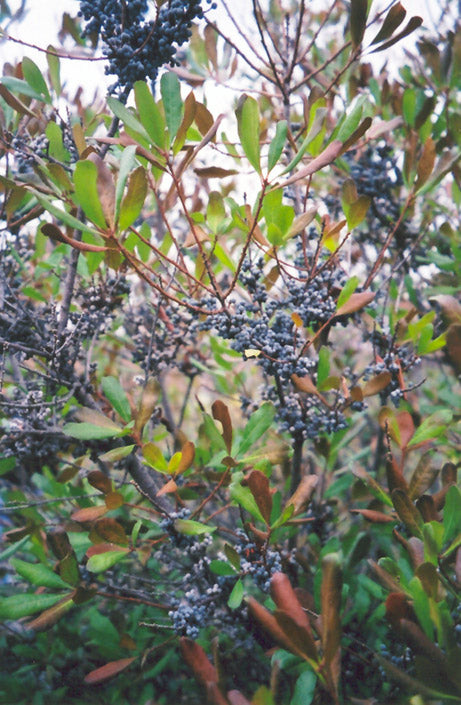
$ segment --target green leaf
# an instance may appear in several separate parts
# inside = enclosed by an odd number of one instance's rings
[[[63,594],[45,594],[23,593],[4,598],[0,598],[0,621],[15,620],[37,613],[50,607],[62,599]]]
[[[319,351],[318,355],[317,376],[317,385],[318,387],[328,378],[330,370],[330,352],[328,347],[322,346]]]
[[[64,434],[80,440],[92,440],[110,438],[119,434],[123,429],[120,427],[114,425],[112,428],[96,426],[94,424],[85,422],[81,423],[72,422],[65,425],[63,429]]]
[[[416,430],[413,436],[408,444],[408,448],[425,441],[434,439],[446,432],[448,424],[450,423],[453,417],[452,411],[448,409],[442,409],[426,418]]]
[[[145,168],[140,166],[130,174],[127,192],[122,202],[120,207],[119,226],[121,230],[125,230],[133,224],[138,217],[144,204],[147,193],[147,178]]]
[[[216,531],[216,527],[210,526],[193,520],[183,519],[177,519],[174,523],[175,530],[182,534],[189,535],[199,535]]]
[[[94,573],[99,573],[103,572],[122,560],[127,554],[129,550],[115,550],[93,555],[89,558],[86,566],[88,570]]]
[[[444,541],[448,542],[455,538],[461,531],[461,495],[460,490],[455,486],[451,486],[446,495],[445,503],[443,513]]]
[[[207,208],[207,222],[213,232],[216,233],[226,216],[224,201],[221,193],[217,191],[211,191]]]
[[[123,121],[124,125],[129,128],[138,133],[138,134],[149,142],[150,141],[149,136],[142,125],[135,116],[132,111],[113,97],[108,97],[107,100],[108,105],[116,117]]]
[[[209,565],[210,570],[214,573],[218,575],[225,576],[235,576],[236,571],[230,564],[224,561],[218,560],[212,560]]]
[[[296,155],[286,168],[283,171],[281,175],[283,175],[291,171],[295,168],[306,152],[309,146],[320,133],[322,131],[327,113],[327,108],[319,105],[316,109],[312,124]]]
[[[256,411],[251,415],[249,420],[244,429],[237,453],[239,455],[245,454],[266,432],[272,425],[275,413],[272,403],[266,402]]]
[[[142,124],[151,138],[154,144],[162,150],[165,146],[165,120],[152,94],[145,81],[137,81],[134,85],[135,100],[137,108]]]
[[[160,88],[162,97],[169,137],[169,144],[171,145],[182,121],[183,107],[183,102],[181,98],[180,85],[177,76],[172,72],[167,72],[162,75],[160,82]]]
[[[61,127],[51,120],[46,127],[45,134],[49,141],[49,155],[54,159],[56,159],[61,162],[68,162],[70,156],[68,151],[63,144],[63,137]]]
[[[32,60],[25,56],[21,63],[24,78],[32,89],[42,96],[46,103],[51,103],[51,97],[44,78],[39,68]]]
[[[402,113],[405,121],[409,126],[414,126],[417,110],[417,95],[416,90],[411,88],[407,88],[403,93],[402,104]]]
[[[260,146],[259,142],[260,136],[260,126],[259,109],[257,101],[253,98],[243,94],[239,102],[236,112],[238,127],[238,132],[242,148],[250,163],[259,174],[261,172],[260,163]]]
[[[337,309],[343,304],[347,301],[354,292],[358,286],[359,280],[357,276],[352,276],[346,283],[340,293],[338,298],[337,305]]]
[[[42,95],[31,87],[26,81],[10,76],[0,76],[0,82],[8,88],[12,93],[16,93],[28,96],[39,101],[43,102],[44,100],[43,95]]]
[[[290,705],[311,705],[315,692],[317,680],[317,676],[312,669],[308,668],[300,675],[296,681],[293,697],[290,702]]]
[[[238,608],[241,604],[243,599],[244,591],[242,580],[238,579],[234,586],[230,595],[227,603],[230,609],[234,609]]]
[[[271,142],[268,155],[268,173],[272,170],[277,163],[282,153],[286,141],[288,124],[287,126],[287,121],[284,120],[277,123],[275,136]]]
[[[378,33],[371,42],[371,45],[384,41],[390,37],[403,21],[406,15],[406,11],[399,1],[394,6],[390,8]]]
[[[126,423],[131,420],[131,408],[127,397],[118,379],[112,376],[102,378],[101,384],[104,394],[115,410]]]
[[[33,191],[33,192],[37,199],[44,209],[56,217],[60,221],[65,224],[80,231],[92,234],[100,238],[100,233],[96,230],[86,225],[66,211],[60,209],[45,197],[41,195],[37,192]]]
[[[97,187],[98,173],[97,167],[92,161],[86,160],[77,162],[74,174],[75,191],[78,202],[83,209],[87,217],[100,228],[106,229],[107,227],[100,200]]]
[[[142,454],[145,460],[151,467],[155,468],[158,472],[168,473],[168,464],[163,455],[159,447],[151,442],[149,442],[143,445]]]
[[[41,563],[32,564],[17,558],[12,558],[10,562],[20,576],[29,582],[35,585],[51,588],[68,588],[68,585],[56,574],[50,569]]]
[[[2,458],[0,460],[0,476],[1,476],[9,472],[15,467],[16,463],[16,458],[12,456],[8,457]]]
[[[284,509],[280,516],[275,520],[271,526],[271,529],[274,530],[278,528],[284,524],[290,519],[294,512],[295,508],[293,504],[288,504]]]
[[[132,451],[136,446],[133,444],[115,448],[99,456],[99,459],[105,462],[116,462],[130,455]]]
[[[61,93],[60,66],[60,60],[58,56],[56,56],[56,50],[51,44],[47,48],[47,53],[46,55],[51,82],[54,90],[57,96],[59,97]]]
[[[235,472],[229,488],[231,498],[244,509],[249,512],[253,516],[262,522],[265,523],[264,519],[249,488],[241,485],[241,481],[243,478],[243,472]]]
[[[345,143],[350,136],[352,135],[359,125],[362,117],[365,102],[367,100],[365,96],[358,99],[355,105],[352,109],[349,114],[347,114],[340,125],[336,136],[333,132],[333,137],[339,140],[340,142]]]

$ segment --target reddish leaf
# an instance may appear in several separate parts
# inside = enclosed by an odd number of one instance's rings
[[[114,491],[115,492],[110,492],[106,495],[105,500],[106,505],[108,510],[116,509],[123,506],[125,501],[123,496],[120,492]]]
[[[406,15],[406,11],[399,1],[394,6],[390,8],[378,33],[372,41],[372,45],[388,39],[404,20]]]
[[[436,567],[432,563],[424,562],[417,567],[415,573],[420,580],[427,595],[432,599],[437,600],[438,594],[439,581]]]
[[[135,657],[131,657],[110,662],[99,668],[92,671],[85,676],[84,681],[87,685],[94,685],[103,682],[116,675],[127,668],[135,659]]]
[[[55,557],[61,560],[73,551],[69,538],[65,530],[61,527],[57,527],[47,533],[47,542]]]
[[[362,309],[374,300],[375,293],[368,291],[364,291],[362,292],[353,293],[349,298],[343,305],[338,308],[335,315],[338,316],[349,315],[358,311]]]
[[[442,478],[442,485],[449,487],[453,484],[457,484],[457,469],[453,462],[448,462],[443,465],[441,474]]]
[[[438,470],[432,465],[430,453],[422,455],[411,477],[409,485],[409,495],[411,499],[414,499],[421,496],[425,491],[431,487],[438,475]]]
[[[405,594],[401,592],[394,592],[389,594],[385,602],[386,612],[386,617],[392,625],[396,626],[401,619],[408,618],[411,616],[411,610]]]
[[[74,604],[72,597],[73,597],[73,593],[68,595],[52,607],[46,610],[35,619],[27,623],[27,629],[31,629],[35,631],[43,631],[48,629],[58,622],[61,618]]]
[[[395,523],[396,519],[382,512],[374,510],[366,509],[351,509],[349,512],[362,515],[364,518],[373,523]]]
[[[392,501],[399,517],[411,534],[416,537],[421,538],[422,535],[423,519],[413,503],[402,489],[394,489],[391,494]]]
[[[418,510],[421,514],[425,523],[433,521],[439,521],[440,519],[439,515],[438,515],[433,497],[430,495],[422,495],[416,502],[416,506]]]
[[[310,658],[317,660],[317,652],[314,641],[310,622],[292,587],[288,577],[283,573],[279,572],[272,575],[270,586],[271,588],[271,595],[274,601],[281,612],[285,612],[297,625],[305,631],[306,636],[305,643],[310,645],[305,647]]]
[[[87,475],[87,479],[91,486],[92,486],[99,490],[105,494],[112,491],[112,481],[105,474],[100,471],[92,471]]]
[[[457,549],[455,563],[455,571],[456,579],[459,584],[461,584],[461,547]]]
[[[231,454],[232,440],[232,424],[228,408],[221,400],[216,400],[212,406],[212,410],[213,418],[221,423],[223,431],[223,437],[228,453]]]
[[[99,538],[108,543],[118,544],[126,546],[129,542],[124,529],[115,519],[106,517],[97,521],[94,525],[91,533],[90,534],[90,540],[95,541],[94,537],[96,533],[96,538],[101,537]]]
[[[381,584],[387,589],[397,592],[400,590],[400,586],[396,579],[392,576],[383,568],[375,562],[370,559],[368,562],[370,566],[376,574]]]
[[[107,542],[103,543],[98,543],[88,548],[85,555],[89,558],[95,555],[98,555],[112,551],[128,552],[128,549],[119,545],[112,543]]]
[[[304,657],[315,662],[318,660],[318,655],[311,635],[302,627],[284,610],[275,610],[274,616],[278,624],[289,639],[296,648],[299,653],[303,654]]]
[[[239,692],[241,691],[233,690],[227,693],[227,697],[231,705],[251,705],[251,703]]]
[[[185,661],[193,671],[196,677],[202,684],[213,683],[218,683],[219,679],[216,668],[212,665],[202,647],[191,639],[186,637],[181,637],[179,641],[182,654]]]
[[[265,608],[261,605],[251,596],[247,601],[249,611],[252,616],[272,637],[279,646],[293,653],[298,653],[298,652],[295,646],[284,632],[277,622],[274,616]]]
[[[407,543],[407,548],[414,568],[417,568],[417,566],[424,562],[424,544],[419,538],[415,537],[410,537]]]
[[[402,472],[397,463],[396,459],[392,455],[391,459],[386,462],[386,468],[387,482],[390,493],[395,489],[400,489],[407,493],[409,489],[408,485],[404,477]]]
[[[331,163],[339,156],[343,148],[343,143],[339,140],[333,140],[326,148],[305,167],[283,182],[282,185],[284,187],[301,179],[305,179]]]
[[[293,505],[294,507],[294,511],[293,516],[300,513],[303,510],[310,500],[318,482],[318,476],[312,474],[304,476],[301,480],[300,483],[293,494],[289,499],[286,506]]]
[[[214,167],[209,167],[195,168],[194,171],[199,177],[206,178],[223,178],[240,173],[236,170],[232,169],[225,169],[221,167],[213,166]]]
[[[247,478],[246,482],[266,523],[269,525],[270,521],[272,506],[272,497],[269,486],[269,481],[266,475],[258,470],[253,470]]]
[[[362,393],[363,397],[371,396],[376,394],[380,392],[388,386],[391,381],[392,377],[388,370],[380,373],[366,382],[362,388]]]
[[[158,387],[156,379],[151,377],[148,381],[143,391],[136,417],[134,429],[135,433],[141,433],[145,425],[149,420],[156,407],[157,397],[157,391]]]
[[[446,345],[449,358],[457,370],[461,370],[461,324],[457,323],[449,326],[446,335]]]
[[[422,24],[423,20],[420,16],[413,16],[409,21],[403,30],[398,34],[393,37],[383,44],[382,44],[371,53],[373,53],[384,50],[388,48],[410,34],[415,30]]]
[[[359,46],[363,38],[366,25],[368,10],[368,4],[367,0],[351,0],[350,5],[350,29],[353,46],[355,47]]]
[[[434,167],[436,155],[436,150],[435,143],[429,135],[424,145],[422,154],[417,167],[417,176],[414,187],[415,191],[422,187],[432,173]]]
[[[170,478],[170,480],[166,482],[166,483],[163,487],[158,490],[157,495],[157,496],[161,496],[165,494],[176,492],[178,488],[178,486],[174,480]]]
[[[179,474],[187,470],[192,464],[194,460],[195,456],[195,447],[193,443],[187,440],[181,448],[181,459],[178,468],[176,469],[176,473]]]
[[[103,506],[96,506],[85,508],[78,510],[71,515],[71,519],[78,522],[90,522],[94,521],[104,515],[108,510],[104,504]]]
[[[322,618],[322,639],[323,655],[324,661],[327,667],[331,665],[335,659],[340,648],[341,630],[340,609],[341,605],[342,573],[338,554],[327,554],[322,561],[321,612]],[[334,678],[335,684],[337,686],[337,678]]]
[[[40,228],[42,233],[47,237],[68,244],[81,251],[94,252],[103,252],[107,251],[107,247],[94,245],[76,240],[68,236],[55,225],[50,223],[45,223]]]

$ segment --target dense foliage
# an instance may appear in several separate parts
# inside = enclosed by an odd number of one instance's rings
[[[98,703],[252,705],[461,702],[461,494],[459,485],[461,333],[460,149],[461,31],[453,2],[442,8],[438,36],[432,35],[396,1],[383,11],[365,0],[326,3],[318,10],[301,0],[253,1],[244,22],[223,2],[82,1],[63,20],[59,46],[42,47],[43,70],[28,55],[15,65],[6,62],[0,82],[0,323],[1,651],[1,703]],[[104,101],[89,103],[65,87],[67,61],[87,61],[93,51],[117,78]],[[391,72],[373,69],[371,54],[386,56],[411,34],[417,45]],[[4,48],[22,19],[1,2]],[[224,111],[216,116],[210,96],[219,89]],[[227,23],[214,20],[216,5],[227,15]]]

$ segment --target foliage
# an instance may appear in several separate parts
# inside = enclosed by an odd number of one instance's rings
[[[99,39],[117,83],[101,109],[65,89],[66,49],[46,48],[47,71],[26,55],[17,65],[5,64],[0,86],[1,227],[0,280],[2,544],[0,554],[3,670],[0,691],[3,703],[201,703],[265,705],[460,702],[461,493],[456,473],[460,447],[459,384],[461,334],[459,209],[460,205],[460,35],[452,4],[444,9],[438,37],[428,35],[398,1],[382,12],[359,0],[309,10],[305,1],[252,3],[252,36],[242,31],[242,47],[199,3],[153,2],[131,5],[129,28],[124,2],[80,3],[83,19],[64,15],[61,40],[74,43],[71,57],[86,60]],[[375,52],[385,52],[417,30],[418,59],[410,53],[396,75],[374,69],[368,59]],[[238,83],[232,108],[216,116],[207,97],[215,86]],[[173,55],[196,17],[187,51]],[[171,34],[175,17],[185,34]],[[164,48],[146,60],[153,43]],[[2,21],[12,14],[3,2]]]

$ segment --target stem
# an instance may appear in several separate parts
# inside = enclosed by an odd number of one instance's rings
[[[304,440],[301,436],[295,437],[293,448],[293,454],[291,468],[291,487],[290,489],[292,495],[299,485],[301,478],[302,448],[303,449]]]

